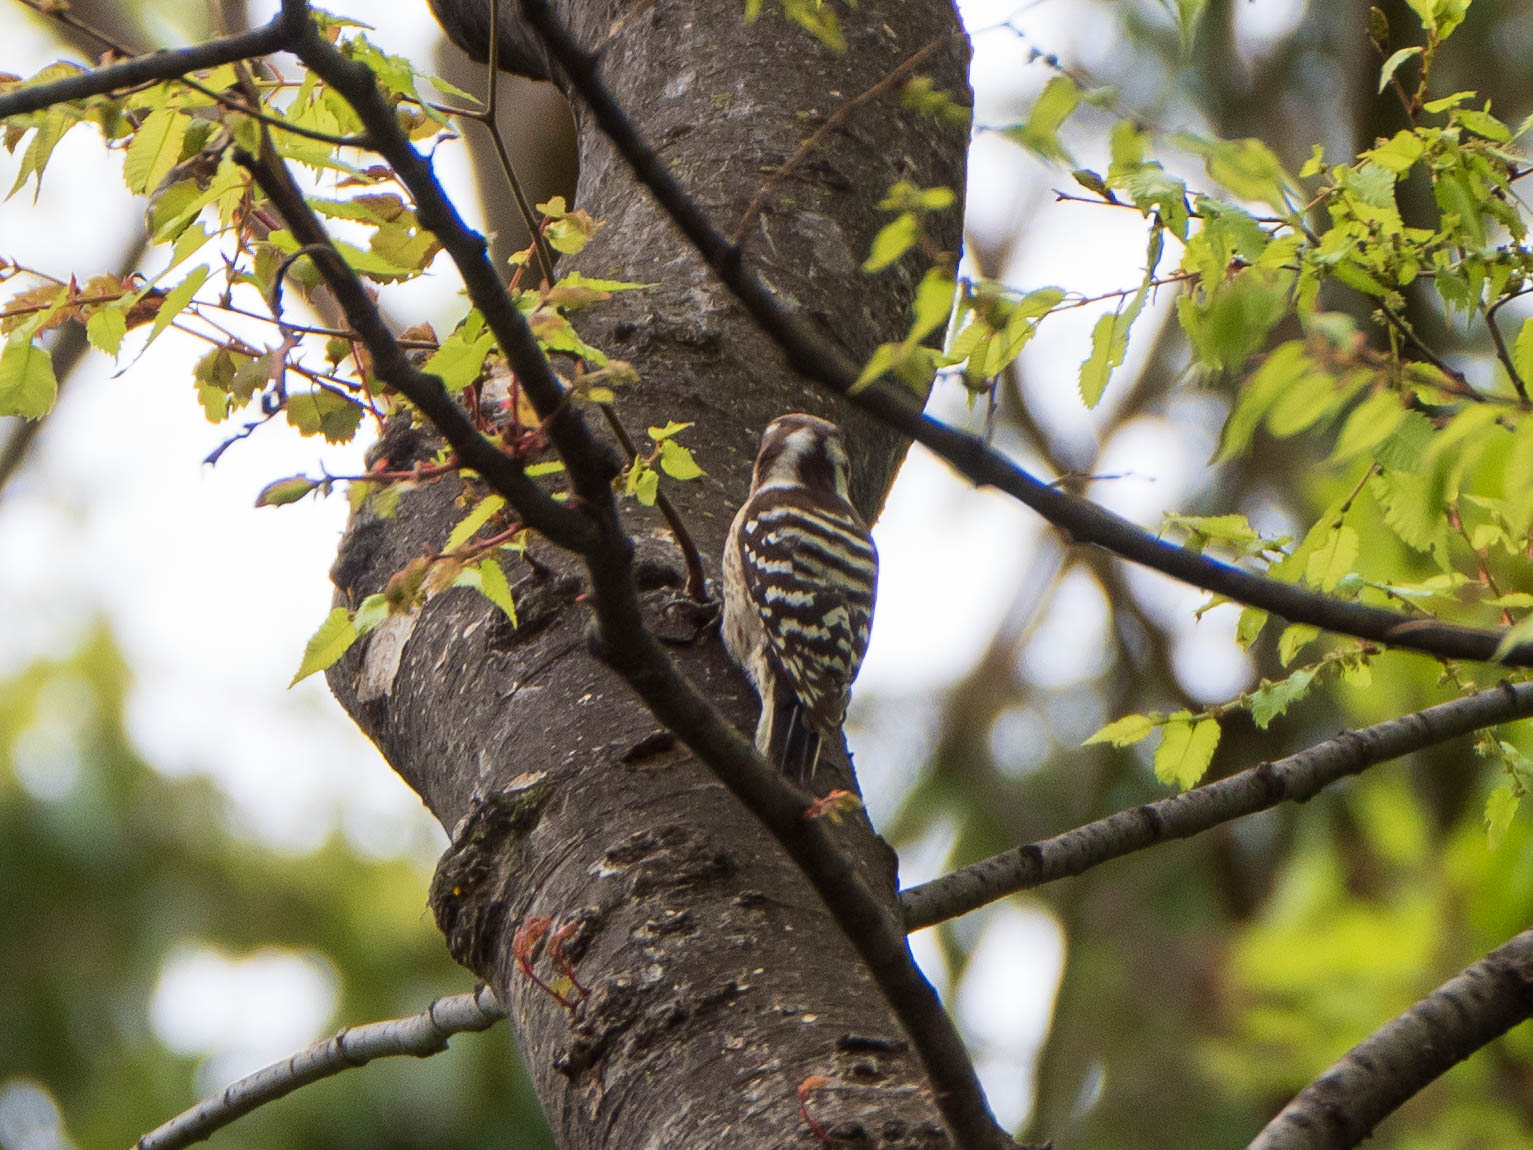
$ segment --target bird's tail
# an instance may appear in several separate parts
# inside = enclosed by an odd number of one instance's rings
[[[765,756],[768,761],[799,786],[809,789],[816,769],[821,748],[821,734],[809,724],[806,711],[789,692],[783,692],[783,696],[775,700],[772,708],[771,725]]]

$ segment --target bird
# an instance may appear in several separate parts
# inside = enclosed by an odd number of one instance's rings
[[[723,639],[729,655],[750,679],[763,704],[755,743],[770,764],[799,786],[811,786],[823,740],[837,731],[844,720],[851,686],[867,649],[876,594],[877,554],[868,526],[849,500],[850,462],[841,433],[833,423],[808,413],[789,413],[774,419],[763,432],[749,494],[734,518],[726,538],[723,560]]]

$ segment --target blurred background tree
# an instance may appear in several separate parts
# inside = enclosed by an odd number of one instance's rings
[[[995,1098],[1027,1115],[1024,1136],[1082,1149],[1146,1144],[1199,1148],[1232,1146],[1376,1025],[1527,924],[1533,913],[1533,843],[1521,818],[1497,846],[1487,845],[1485,797],[1500,775],[1464,738],[1333,789],[1303,808],[1286,807],[1058,884],[930,931]],[[1150,749],[1079,745],[1101,724],[1124,713],[1202,709],[1283,672],[1270,630],[1245,659],[1231,640],[1236,612],[1226,607],[1192,622],[1201,595],[1042,533],[1020,566],[990,548],[951,568],[937,559],[939,586],[997,588],[999,628],[966,673],[913,697],[891,686],[856,699],[861,772],[889,771],[901,795],[878,821],[907,858],[906,883],[1166,793],[1149,770]],[[1062,136],[1080,167],[1106,171],[1106,131],[1124,108],[1155,129],[1262,139],[1296,172],[1317,143],[1332,157],[1349,156],[1407,125],[1397,98],[1377,92],[1380,64],[1395,49],[1422,42],[1421,22],[1409,4],[1208,1],[1189,44],[1176,19],[1203,5],[1145,2],[1068,6],[975,3],[965,13],[975,44],[976,125],[968,231],[968,257],[985,273],[1027,291],[1053,282],[1092,294],[1080,280],[1107,265],[1099,290],[1133,286],[1141,272],[1137,214],[1056,199],[1054,191],[1085,196],[1068,172],[983,129],[1025,122],[1038,89],[1055,73],[1116,93],[1112,110],[1080,111]],[[1238,380],[1198,373],[1166,293],[1136,325],[1127,364],[1098,411],[1085,412],[1073,385],[1093,314],[1069,332],[1042,332],[1001,379],[991,420],[996,438],[1029,465],[1147,524],[1161,512],[1242,513],[1266,533],[1299,534],[1356,481],[1326,461],[1326,443],[1261,438],[1245,459],[1207,467]],[[1381,1129],[1373,1144],[1393,1148],[1519,1148],[1533,1138],[1533,1041],[1524,1027],[1428,1089]],[[1261,732],[1244,715],[1229,716],[1210,779],[1452,695],[1440,665],[1395,654],[1376,662],[1370,685],[1333,683]],[[1433,68],[1432,95],[1472,89],[1513,125],[1533,108],[1526,43],[1533,5],[1475,4]],[[1485,329],[1447,320],[1425,281],[1417,281],[1406,318],[1430,345],[1478,384],[1497,371]],[[995,971],[1032,972],[1054,960],[1061,975],[1052,1011],[1008,1010]],[[1376,347],[1385,343],[1366,296],[1331,282],[1321,305],[1351,314]],[[1375,517],[1358,531],[1402,571],[1437,571],[1399,543]],[[1407,224],[1432,226],[1437,210],[1420,171],[1400,191]],[[1116,257],[1091,233],[1117,226],[1127,216]],[[1182,171],[1194,186],[1206,181],[1194,160]],[[1501,732],[1526,753],[1526,731]],[[1391,29],[1376,48],[1369,25]]]

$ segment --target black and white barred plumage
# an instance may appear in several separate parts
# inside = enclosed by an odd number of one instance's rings
[[[764,431],[749,497],[732,522],[724,553],[724,640],[731,657],[747,672],[763,703],[755,741],[765,756],[795,782],[808,786],[817,764],[822,737],[835,733],[844,720],[849,690],[867,647],[875,594],[877,556],[868,528],[848,499],[849,460],[839,432],[833,424],[812,415],[797,413],[778,417]]]

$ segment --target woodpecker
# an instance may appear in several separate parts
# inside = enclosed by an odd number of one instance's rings
[[[795,413],[776,418],[763,432],[749,496],[734,518],[726,540],[723,561],[723,637],[730,656],[747,673],[763,704],[755,742],[766,758],[792,780],[807,788],[817,765],[822,739],[837,732],[845,717],[849,691],[867,647],[875,596],[877,554],[867,526],[848,499],[849,459],[838,428],[814,415]]]

